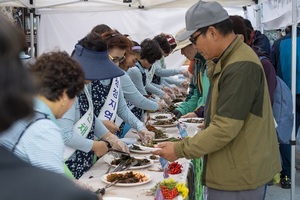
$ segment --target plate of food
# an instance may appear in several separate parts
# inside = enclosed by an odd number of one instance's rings
[[[145,168],[151,166],[154,162],[154,161],[144,157],[131,157],[131,159],[130,163],[135,163],[134,164],[133,166],[130,164],[131,166],[127,169],[131,169],[133,170]],[[120,163],[123,160],[119,158],[116,158],[111,155],[106,154],[104,158],[104,161],[113,167],[117,167]]]
[[[151,156],[147,156],[147,160],[148,159],[154,162],[159,162],[159,159],[160,157],[156,155],[149,155]]]
[[[162,127],[166,128],[171,127],[175,127],[177,123],[172,119],[168,120],[160,121],[148,122],[153,126],[158,127]]]
[[[178,119],[178,121],[183,123],[191,125],[194,124],[199,124],[204,122],[204,118],[198,118],[194,117],[196,118],[182,118]]]
[[[131,144],[133,145],[129,147],[130,152],[143,154],[147,154],[151,153],[151,150],[149,149],[141,149],[139,145],[133,144]]]
[[[170,114],[155,114],[157,115],[153,115],[151,118],[152,120],[159,121],[163,121],[172,119],[172,115]]]
[[[168,135],[161,130],[156,128],[156,127],[153,126],[149,124],[147,125],[146,126],[147,130],[151,131],[155,133],[155,137],[154,137],[153,141],[157,142],[161,141],[165,141],[168,140]]]
[[[149,174],[144,173],[135,171],[122,171],[120,172],[114,172],[107,174],[103,175],[101,178],[102,181],[108,184],[113,182],[118,181],[116,184],[116,186],[120,186],[127,187],[136,186],[140,185],[145,184],[151,181],[152,179]]]
[[[157,143],[155,142],[153,142],[149,144],[140,143],[142,144],[136,144],[136,146],[137,146],[141,149],[143,150],[150,151],[150,154],[152,150],[153,151],[159,150],[162,148],[157,148],[153,146]]]
[[[166,112],[172,112],[179,106],[176,106],[173,104],[170,105],[170,106],[164,109]]]

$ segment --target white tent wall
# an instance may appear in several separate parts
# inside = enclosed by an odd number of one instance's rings
[[[99,24],[106,24],[124,34],[128,34],[134,40],[140,42],[146,38],[153,38],[154,36],[163,32],[175,35],[181,28],[185,27],[185,13],[188,7],[184,8],[158,8],[146,10],[140,9],[102,12],[94,12],[64,13],[42,14],[41,17],[38,35],[38,54],[52,50],[56,48],[67,51],[69,53],[71,53],[77,41],[90,32],[93,27]],[[181,66],[185,59],[179,51],[167,57],[166,61],[168,67],[172,68]],[[243,10],[240,6],[235,8],[226,8],[230,14],[243,16]]]
[[[99,24],[106,24],[122,33],[127,34],[135,41],[140,42],[146,38],[150,38],[162,32],[174,34],[184,26],[184,15],[187,9],[172,9],[160,8],[162,9],[140,10],[112,11],[106,12],[79,13],[51,14],[41,15],[41,21],[38,36],[38,54],[52,50],[55,48],[59,47],[59,49],[64,50],[71,53],[77,41],[87,35],[91,31],[93,27]],[[169,66],[176,66],[175,62],[181,64],[184,62],[184,58],[180,56],[180,52],[176,52],[167,59]]]
[[[262,23],[265,30],[273,30],[288,27],[286,26],[292,25],[292,0],[271,0],[267,1],[262,4],[263,8],[263,14]],[[297,18],[297,22],[299,22],[299,17],[300,9],[299,4],[300,6],[300,0],[296,0],[298,17]]]

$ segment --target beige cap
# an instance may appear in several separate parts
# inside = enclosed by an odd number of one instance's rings
[[[186,29],[184,28],[182,29],[177,33],[175,37],[177,46],[176,47],[173,51],[174,52],[178,50],[180,50],[186,47],[191,44],[192,44],[189,40],[189,38],[186,39],[182,41],[178,41],[177,38],[179,36],[186,32]]]

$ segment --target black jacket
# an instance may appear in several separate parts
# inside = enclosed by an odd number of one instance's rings
[[[13,154],[3,147],[0,146],[0,200],[97,200],[98,198],[96,195],[88,191],[86,191],[76,186],[69,180],[65,177],[59,174],[42,169],[34,167],[25,162],[18,158]]]

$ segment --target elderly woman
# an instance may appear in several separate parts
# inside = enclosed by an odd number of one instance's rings
[[[124,76],[120,77],[121,81],[122,88],[124,95],[125,99],[127,100],[127,104],[130,105],[129,107],[134,115],[141,120],[143,120],[143,110],[162,110],[163,103],[157,102],[147,98],[141,94],[135,86],[131,79],[127,73],[128,69],[134,66],[135,66],[136,62],[140,59],[141,46],[136,42],[132,41],[133,45],[130,49],[126,50],[126,58],[119,66],[123,71],[124,69]],[[125,134],[125,130],[122,134],[124,123],[124,121],[120,127],[121,131],[117,132],[118,136],[123,138]]]
[[[148,71],[154,63],[162,57],[162,53],[160,48],[157,42],[153,40],[149,39],[145,39],[141,44],[141,52],[140,57],[138,61],[134,67],[130,68],[127,72],[136,87],[142,95],[147,96],[148,96],[148,92],[155,94],[161,98],[163,98],[166,103],[171,103],[171,98],[164,92],[152,85],[147,78],[148,72]]]
[[[92,92],[93,102],[95,110],[98,109],[95,113],[96,116],[105,121],[107,127],[110,127],[109,131],[110,130],[114,133],[119,130],[119,126],[123,120],[124,121],[137,130],[139,136],[143,142],[148,143],[153,139],[155,134],[153,132],[149,132],[141,121],[130,111],[124,98],[123,89],[122,77],[118,77],[114,78],[112,77],[105,79],[107,80],[95,81],[92,82]],[[123,35],[117,32],[108,32],[101,35],[101,37],[107,41],[108,47],[108,51],[110,59],[117,65],[124,61],[125,57],[124,55],[127,49],[131,47],[131,42]],[[121,82],[121,87],[118,87],[120,82]],[[114,122],[115,118],[117,120]]]
[[[75,178],[79,178],[93,165],[94,155],[100,156],[106,153],[107,151],[106,141],[110,143],[114,148],[125,151],[128,151],[126,144],[121,141],[118,137],[114,135],[106,128],[97,114],[99,111],[99,107],[93,106],[92,91],[90,82],[110,78],[118,77],[124,74],[109,58],[107,50],[107,43],[96,33],[90,33],[76,44],[72,57],[76,60],[84,67],[86,83],[85,89],[78,95],[74,105],[59,121],[60,126],[63,130],[63,137],[67,146],[64,156],[67,166],[71,171]],[[95,136],[100,139],[100,141],[94,140]]]
[[[35,166],[39,167],[63,174],[64,172],[63,160],[64,142],[61,135],[61,131],[57,124],[57,118],[59,118],[73,105],[76,95],[83,89],[84,83],[84,74],[82,69],[78,63],[69,57],[67,53],[63,52],[52,52],[41,55],[38,59],[35,64],[30,66],[30,71],[37,86],[37,91],[35,103],[35,115],[33,119],[27,118],[18,121],[13,124],[13,126],[0,135],[0,144],[11,150],[15,154],[19,157]]]

